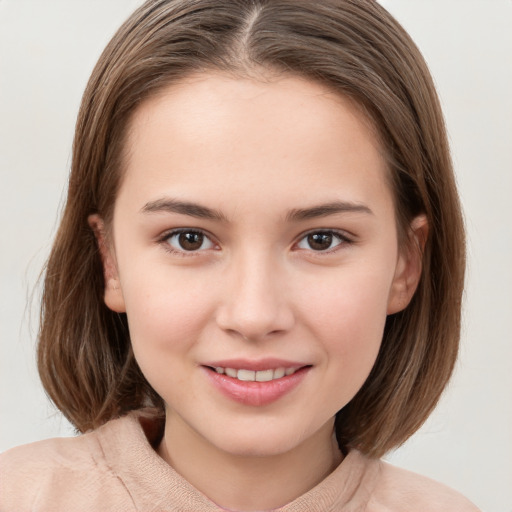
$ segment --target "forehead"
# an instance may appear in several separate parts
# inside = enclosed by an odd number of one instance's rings
[[[345,187],[348,194],[354,185],[366,181],[373,193],[388,189],[386,167],[377,138],[370,122],[353,102],[318,83],[291,76],[265,80],[235,78],[218,73],[208,73],[189,77],[164,89],[140,105],[133,115],[128,132],[124,182],[128,180],[139,193],[156,194],[158,188],[167,188],[172,185],[174,194],[187,194],[189,190],[212,189],[217,195],[241,193],[266,183],[267,197],[282,198],[284,193],[296,197],[315,192],[328,194],[332,187]]]
[[[269,72],[253,77],[242,78],[217,72],[208,72],[191,75],[162,89],[138,106],[129,123],[128,145],[133,144],[142,131],[150,125],[152,121],[179,119],[179,131],[182,136],[192,136],[199,140],[203,134],[210,138],[218,132],[223,121],[228,121],[239,138],[263,134],[261,128],[265,124],[269,135],[274,129],[283,133],[294,132],[295,137],[301,134],[310,138],[315,131],[324,137],[339,127],[339,123],[346,121],[338,115],[343,109],[345,118],[353,118],[354,135],[360,135],[363,130],[369,141],[378,149],[377,132],[372,121],[355,101],[319,83],[295,75],[276,75]],[[350,144],[347,132],[344,139]]]

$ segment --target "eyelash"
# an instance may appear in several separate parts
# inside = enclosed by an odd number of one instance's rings
[[[354,243],[354,240],[349,237],[346,233],[341,231],[330,229],[316,229],[302,234],[299,239],[300,240],[294,245],[298,247],[301,242],[305,240],[309,237],[315,235],[330,235],[333,240],[335,239],[339,242],[333,247],[330,247],[325,250],[315,250],[312,248],[305,248],[302,250],[309,250],[314,254],[320,256],[333,254],[339,250],[344,246],[349,245]]]
[[[176,249],[171,246],[169,240],[174,237],[183,234],[194,234],[201,235],[205,240],[209,241],[212,246],[216,245],[211,236],[207,233],[200,229],[188,228],[182,228],[169,231],[163,234],[158,241],[159,243],[163,245],[164,249],[174,255],[185,257],[193,256],[207,249],[199,250],[201,249],[188,251],[185,249]]]
[[[301,234],[294,246],[299,248],[299,250],[307,250],[316,255],[320,256],[335,253],[343,246],[355,243],[345,232],[331,229],[317,229]],[[180,249],[173,248],[170,244],[169,240],[174,237],[184,234],[195,234],[204,237],[203,244],[205,239],[213,246],[217,246],[210,235],[201,229],[185,228],[180,228],[169,231],[165,233],[159,238],[158,242],[163,245],[164,249],[174,255],[185,257],[193,256],[212,248],[192,250]],[[334,247],[330,247],[325,250],[315,250],[312,248],[302,248],[298,245],[312,235],[330,235],[339,242]]]

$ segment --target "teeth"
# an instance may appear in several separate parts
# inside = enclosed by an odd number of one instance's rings
[[[274,370],[270,369],[269,370],[259,371],[255,372],[255,380],[259,382],[265,382],[270,381],[277,377],[274,376]]]
[[[255,379],[256,372],[254,371],[247,370],[243,369],[239,369],[237,373],[237,379],[243,381],[254,381]]]
[[[274,370],[274,377],[275,379],[284,377],[285,373],[286,375],[286,371],[285,369],[281,367],[282,368],[276,368],[278,369]],[[290,371],[292,370],[295,371],[295,369],[291,368],[287,369]]]
[[[226,375],[233,378],[237,378],[237,373],[238,373],[236,369],[229,368],[225,368],[224,370]]]
[[[230,377],[243,381],[267,382],[273,380],[282,378],[282,377],[291,375],[297,371],[299,367],[286,368],[282,367],[267,370],[255,371],[244,369],[235,369],[231,368],[215,367],[215,371],[220,374],[224,374]]]

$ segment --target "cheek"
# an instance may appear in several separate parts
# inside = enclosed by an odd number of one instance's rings
[[[130,279],[123,284],[123,293],[125,298],[126,310],[132,343],[137,360],[143,359],[147,353],[150,358],[159,353],[176,353],[189,348],[199,336],[201,331],[212,316],[212,299],[207,293],[207,287],[195,280],[184,279],[178,275],[166,275],[160,271],[155,277],[147,273],[135,273],[131,275],[136,275],[140,277]]]
[[[308,316],[324,326],[327,330],[331,328],[335,331],[342,327],[350,332],[370,332],[374,329],[381,331],[387,315],[387,305],[392,277],[391,271],[385,272],[376,269],[372,272],[365,268],[345,268],[325,279],[312,279],[309,285],[302,287],[302,307],[305,311],[309,311]]]
[[[132,280],[125,294],[126,310],[134,356],[142,372],[152,387],[166,402],[178,399],[172,391],[189,385],[190,372],[196,367],[194,352],[196,344],[211,316],[209,298],[191,288],[191,282],[187,286],[176,279],[159,279],[154,281],[148,278],[140,280]]]
[[[307,319],[308,327],[316,339],[321,343],[332,368],[343,376],[347,383],[356,382],[356,387],[362,385],[373,365],[380,349],[387,313],[387,301],[390,283],[386,273],[353,270],[341,272],[337,277],[316,286],[308,297],[304,297],[302,307]]]

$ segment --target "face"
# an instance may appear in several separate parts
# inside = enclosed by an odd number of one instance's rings
[[[126,169],[115,205],[109,250],[104,249],[107,305],[113,310],[127,313],[134,354],[146,378],[167,404],[168,423],[180,431],[193,433],[214,448],[233,454],[271,455],[291,450],[314,438],[331,434],[335,413],[348,403],[364,383],[379,352],[386,316],[406,306],[417,278],[407,252],[399,250],[392,195],[378,144],[366,120],[349,101],[314,83],[290,76],[264,82],[232,78],[214,73],[190,78],[143,103],[134,115],[129,136]]]

